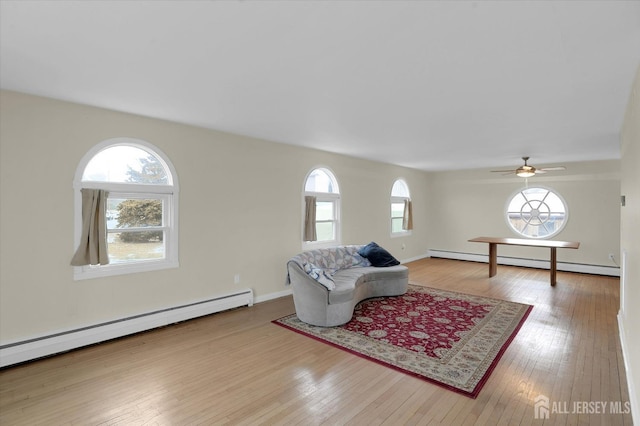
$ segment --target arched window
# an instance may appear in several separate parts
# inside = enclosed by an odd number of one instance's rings
[[[511,229],[520,235],[531,238],[548,238],[553,236],[560,232],[566,224],[568,217],[568,212],[566,204],[562,198],[552,190],[541,187],[528,187],[513,194],[506,206],[506,219]]]
[[[340,195],[338,183],[333,173],[328,168],[315,168],[306,176],[304,187],[304,195],[303,246],[307,248],[336,245],[340,243]]]
[[[391,193],[391,236],[409,235],[413,226],[412,206],[409,189],[407,183],[401,179],[397,179],[393,185]]]
[[[89,151],[79,163],[74,181],[75,199],[75,239],[77,250],[72,262],[75,279],[81,279],[178,267],[178,186],[176,173],[168,159],[159,149],[144,141],[128,138],[116,138],[102,142]],[[90,227],[95,233],[95,242],[89,242],[94,238],[85,234]],[[93,204],[92,217],[88,217],[89,204]],[[96,226],[87,226],[88,222]]]

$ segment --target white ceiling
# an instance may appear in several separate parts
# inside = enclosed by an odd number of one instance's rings
[[[632,81],[640,61],[640,1],[86,1],[4,1],[0,2],[0,83],[3,88],[242,134],[279,142],[304,146],[426,170],[518,166],[522,155],[531,155],[530,163],[536,165],[599,159],[619,159],[619,135]]]

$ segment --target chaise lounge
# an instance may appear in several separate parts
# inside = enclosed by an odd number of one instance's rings
[[[303,322],[318,326],[329,327],[345,324],[352,318],[354,307],[361,301],[368,298],[386,296],[396,296],[404,294],[408,287],[408,268],[402,265],[385,250],[374,243],[366,245],[351,245],[307,251],[294,256],[287,264],[289,282],[292,284],[295,309],[298,317]]]

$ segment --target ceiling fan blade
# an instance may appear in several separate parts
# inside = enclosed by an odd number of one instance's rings
[[[522,177],[529,175],[530,176],[534,174],[542,174],[546,173],[550,171],[557,171],[566,170],[566,167],[562,166],[551,167],[541,168],[536,168],[527,164],[527,160],[529,160],[529,157],[521,157],[524,161],[524,165],[517,168],[518,169],[504,170],[492,170],[491,172],[497,173],[501,173],[504,175],[509,175],[516,174]]]

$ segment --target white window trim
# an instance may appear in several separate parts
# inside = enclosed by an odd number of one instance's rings
[[[515,191],[508,197],[503,209],[503,216],[508,229],[520,238],[524,238],[534,240],[541,240],[550,239],[561,233],[565,228],[569,220],[569,208],[567,203],[563,196],[559,192],[552,188],[541,185],[536,185],[530,186],[523,187]],[[540,188],[549,191],[557,196],[563,204],[565,210],[564,215],[564,221],[561,227],[556,232],[540,237],[535,237],[523,234],[517,231],[511,224],[509,219],[508,210],[512,200],[516,195],[530,188]]]
[[[305,177],[303,183],[301,202],[301,218],[303,218],[301,225],[301,235],[304,235],[305,198],[305,196],[312,196],[316,197],[316,202],[334,202],[335,236],[334,240],[326,241],[302,241],[302,250],[309,250],[333,247],[341,244],[341,201],[340,186],[336,176],[332,169],[326,166],[319,165],[311,168]],[[317,169],[325,170],[330,173],[337,192],[331,193],[306,191],[306,184],[309,177]]]
[[[175,268],[179,267],[178,244],[178,223],[179,190],[177,174],[172,164],[161,150],[145,141],[131,138],[112,138],[104,141],[96,145],[86,153],[79,163],[75,174],[73,186],[74,192],[74,251],[77,247],[82,233],[82,200],[81,189],[87,187],[106,190],[110,192],[109,197],[118,197],[129,194],[137,196],[143,196],[163,198],[167,204],[164,213],[164,225],[170,230],[165,233],[166,241],[166,250],[164,259],[142,261],[130,264],[118,264],[77,266],[73,267],[73,280],[80,280]],[[82,177],[85,169],[91,159],[104,149],[119,145],[134,146],[153,153],[170,173],[169,180],[170,185],[136,184],[101,182],[83,182]]]
[[[397,178],[393,183],[391,191],[393,194],[393,188],[398,181],[401,181],[407,190],[410,196],[395,196],[391,195],[389,204],[390,208],[389,212],[390,216],[389,223],[389,227],[390,237],[393,238],[404,237],[412,235],[412,230],[402,230],[395,232],[393,230],[393,223],[392,208],[392,204],[396,203],[400,203],[404,204],[405,200],[411,200],[409,187],[405,179],[401,178]]]
[[[390,229],[390,234],[391,238],[410,236],[412,234],[412,230],[405,230],[403,229],[394,233],[393,228],[393,222],[394,216],[393,218],[390,207],[390,219],[389,223]],[[399,203],[404,204],[405,200],[410,200],[410,197],[391,197],[390,206],[395,203]]]
[[[307,192],[305,191],[302,198],[303,201],[302,206],[302,217],[304,217],[304,212],[305,208],[304,197],[308,195],[316,197],[316,202],[332,202],[334,207],[334,225],[335,237],[333,240],[319,241],[303,241],[302,250],[307,250],[323,248],[327,248],[340,245],[341,237],[341,229],[340,218],[341,208],[340,204],[341,198],[339,193],[325,193]],[[301,226],[304,227],[304,220]],[[304,232],[302,228],[300,232]],[[320,221],[323,222],[330,222],[328,221]]]

